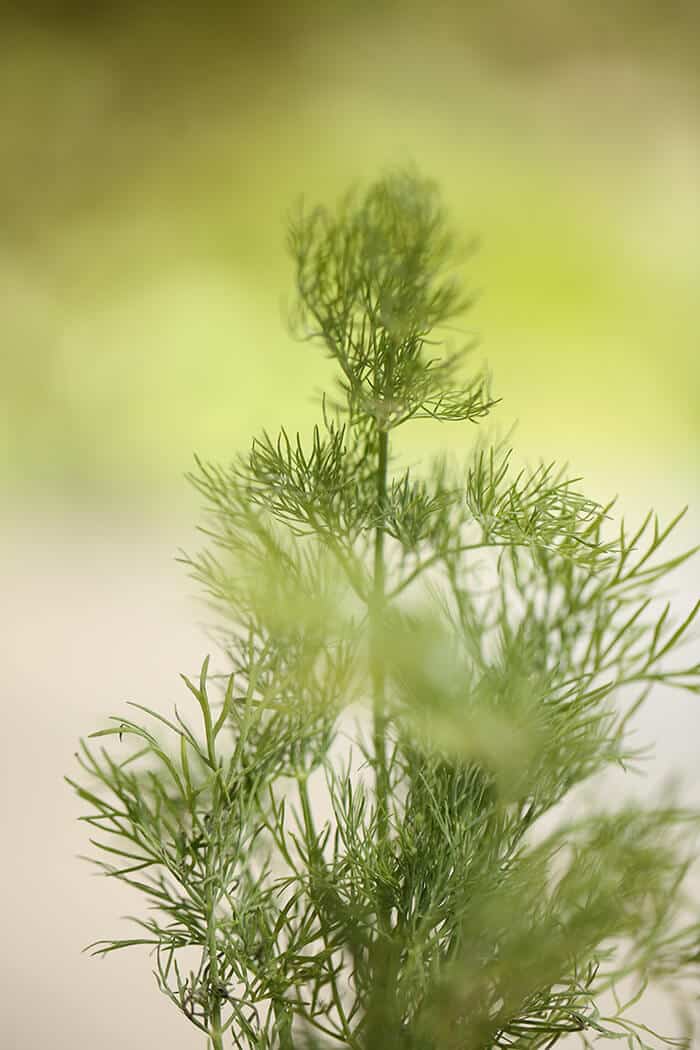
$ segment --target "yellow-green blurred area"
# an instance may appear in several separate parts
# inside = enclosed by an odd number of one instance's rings
[[[159,499],[179,483],[195,449],[206,458],[227,458],[263,426],[306,426],[315,415],[314,394],[329,373],[319,350],[292,342],[285,322],[293,280],[284,245],[286,213],[299,197],[330,202],[353,182],[410,162],[439,181],[460,234],[480,236],[480,250],[465,267],[465,280],[481,293],[464,329],[481,337],[478,356],[491,364],[503,428],[518,418],[523,449],[589,466],[612,455],[643,472],[652,461],[657,474],[696,466],[700,421],[697,289],[700,258],[700,122],[698,64],[700,5],[694,0],[667,3],[535,0],[519,3],[170,3],[47,3],[4,6],[0,29],[0,188],[2,232],[0,247],[0,482],[12,499],[28,491],[61,500]],[[466,440],[435,425],[417,431],[416,443]]]

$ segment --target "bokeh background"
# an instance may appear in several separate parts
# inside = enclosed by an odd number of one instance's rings
[[[515,440],[525,457],[569,460],[601,500],[617,493],[632,515],[653,503],[666,515],[689,503],[676,546],[695,543],[699,529],[700,365],[697,304],[700,267],[700,7],[694,0],[437,2],[216,3],[18,0],[0,10],[0,536],[3,673],[2,813],[6,854],[0,877],[7,914],[0,977],[6,997],[0,1042],[9,1047],[194,1047],[198,1040],[151,985],[147,957],[115,958],[100,964],[78,954],[83,944],[113,930],[130,903],[117,887],[97,882],[73,858],[87,846],[61,775],[69,768],[76,740],[131,698],[164,707],[177,695],[177,672],[197,666],[206,648],[191,588],[173,555],[192,543],[198,502],[182,481],[194,450],[212,460],[231,456],[262,426],[304,427],[315,415],[314,393],[328,373],[317,351],[293,343],[285,327],[292,273],[284,251],[285,215],[299,196],[330,201],[352,182],[410,162],[440,181],[459,232],[480,237],[480,250],[465,268],[465,280],[481,294],[465,324],[493,371],[502,429],[518,421]],[[659,755],[655,778],[680,772],[697,799],[698,702],[663,696],[644,718]],[[461,447],[474,431],[432,427],[414,433],[415,450],[438,441]],[[698,592],[697,566],[676,580],[680,614]]]

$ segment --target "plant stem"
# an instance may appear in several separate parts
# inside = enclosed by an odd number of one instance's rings
[[[385,669],[381,637],[385,600],[384,523],[383,519],[387,500],[388,451],[389,442],[387,430],[379,430],[379,439],[377,474],[377,503],[379,518],[375,533],[373,589],[371,608],[371,673],[373,701],[373,748],[376,765],[376,787],[378,832],[379,844],[385,843],[388,837],[388,802],[389,788],[386,752]]]
[[[223,1050],[222,1020],[221,1005],[219,990],[219,975],[216,936],[215,903],[213,885],[216,869],[216,843],[210,840],[207,850],[206,868],[207,946],[209,958],[209,984],[211,1005],[210,1010],[210,1021],[211,1029],[210,1034],[212,1050]],[[215,787],[215,793],[213,812],[217,813],[220,793],[218,782]]]
[[[211,1008],[211,1035],[212,1050],[223,1050],[222,1024],[221,1009],[218,987],[218,963],[216,951],[216,931],[213,910],[213,902],[210,889],[207,893],[207,903],[209,907],[208,930],[208,940],[210,979],[210,986],[213,990],[213,1002]]]

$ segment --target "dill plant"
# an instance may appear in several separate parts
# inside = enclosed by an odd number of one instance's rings
[[[693,815],[670,805],[653,809],[631,806],[542,822],[574,788],[609,767],[635,763],[625,734],[631,716],[655,682],[699,692],[700,666],[681,663],[675,655],[699,608],[673,624],[669,607],[654,605],[655,585],[693,552],[670,558],[662,550],[679,517],[663,527],[651,513],[635,530],[610,526],[612,505],[599,506],[552,465],[517,473],[506,445],[478,440],[461,468],[439,458],[420,472],[398,466],[391,440],[398,428],[416,419],[482,422],[495,404],[485,374],[464,380],[463,353],[448,351],[439,333],[469,305],[454,275],[455,247],[434,186],[411,172],[391,175],[346,197],[336,209],[299,210],[288,230],[298,289],[295,328],[338,365],[338,384],[310,437],[263,434],[227,467],[198,462],[191,479],[206,501],[208,548],[184,560],[221,612],[222,672],[214,674],[207,657],[197,679],[183,678],[190,702],[168,716],[137,703],[80,747],[81,782],[69,781],[90,810],[86,817],[103,872],[132,886],[150,907],[137,918],[137,934],[91,945],[98,955],[141,944],[152,949],[158,986],[211,1046],[289,1050],[310,1046],[381,1050],[475,1050],[552,1047],[574,1034],[586,1048],[608,1039],[642,1049],[659,1043],[629,1012],[649,979],[678,978],[698,962],[698,929],[683,917],[680,892],[692,854]]]

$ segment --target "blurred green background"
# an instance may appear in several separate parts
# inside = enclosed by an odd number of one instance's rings
[[[305,425],[315,412],[311,396],[326,373],[318,351],[291,342],[284,315],[292,277],[285,253],[285,213],[300,195],[330,201],[356,178],[370,178],[393,165],[411,162],[440,181],[458,228],[482,241],[464,276],[482,294],[464,326],[477,332],[503,402],[496,418],[504,428],[518,418],[524,452],[562,458],[596,474],[600,465],[696,479],[700,418],[697,287],[700,259],[700,78],[700,6],[696,1],[614,3],[592,0],[467,3],[169,3],[27,2],[4,6],[0,38],[0,203],[3,236],[0,245],[0,482],[10,506],[27,498],[52,504],[172,506],[186,496],[180,480],[194,450],[216,460],[243,446],[261,425]],[[415,433],[415,443],[471,440],[472,433]]]

